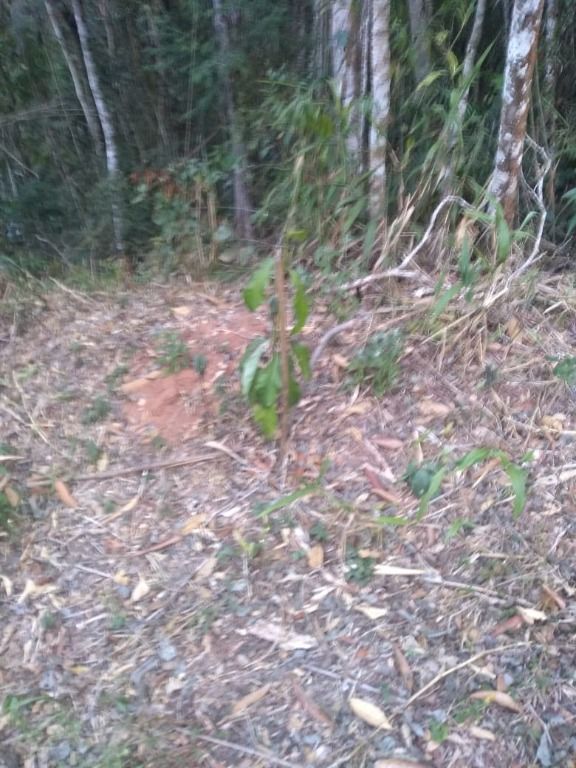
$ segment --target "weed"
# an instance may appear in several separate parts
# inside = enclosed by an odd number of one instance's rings
[[[403,341],[402,334],[397,330],[385,332],[376,332],[369,339],[364,348],[355,355],[349,364],[347,369],[351,382],[355,384],[369,383],[375,395],[380,396],[393,387],[399,374],[399,361],[403,351]]]
[[[122,364],[115,367],[111,373],[107,375],[105,379],[105,383],[109,391],[113,390],[121,379],[124,376],[130,371],[127,365]]]
[[[435,743],[440,744],[448,738],[449,733],[449,729],[447,724],[434,719],[429,724],[429,729],[431,738]]]
[[[86,440],[84,443],[84,448],[87,461],[91,464],[96,464],[101,456],[101,450],[99,446],[92,440]]]
[[[59,626],[61,622],[61,618],[58,614],[47,611],[41,615],[41,625],[44,631],[50,631],[55,629]]]
[[[315,541],[320,543],[328,541],[328,531],[324,523],[319,521],[314,524],[310,530],[310,538]]]
[[[112,514],[117,508],[117,503],[114,499],[106,498],[101,502],[102,509],[106,515]]]
[[[97,396],[92,402],[83,412],[81,419],[81,423],[85,425],[91,425],[102,421],[107,417],[111,410],[111,405],[109,401],[103,397]]]
[[[156,450],[161,451],[167,447],[167,442],[163,437],[159,435],[155,435],[151,441],[151,446]]]
[[[207,359],[204,355],[200,354],[195,354],[192,358],[192,367],[195,372],[201,377],[203,377],[207,367]]]
[[[165,331],[160,337],[157,349],[159,362],[163,368],[167,373],[172,374],[179,372],[190,366],[190,357],[188,348],[185,342],[177,332],[173,331]]]
[[[570,356],[566,356],[559,360],[553,368],[553,372],[555,376],[569,386],[576,384],[576,357]]]
[[[347,572],[346,576],[347,580],[363,585],[367,584],[373,576],[375,562],[372,557],[361,555],[356,548],[348,548],[346,559]]]

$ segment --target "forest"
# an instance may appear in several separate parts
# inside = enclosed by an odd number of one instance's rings
[[[571,0],[0,0],[0,575],[0,768],[345,767],[356,768],[569,768],[576,765],[576,495],[576,279],[576,4]]]

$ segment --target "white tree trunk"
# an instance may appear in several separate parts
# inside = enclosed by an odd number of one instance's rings
[[[499,134],[493,174],[488,193],[502,205],[505,218],[509,226],[513,225],[517,209],[518,180],[521,167],[532,81],[543,8],[543,0],[515,0],[509,34],[502,100]]]
[[[350,57],[347,53],[350,47],[352,34],[352,0],[334,0],[331,16],[331,42],[332,64],[332,74],[338,94],[344,106],[349,105],[353,91],[352,73],[349,66]]]
[[[233,178],[234,200],[235,228],[238,235],[242,238],[248,240],[253,240],[253,235],[251,219],[252,209],[249,191],[246,179],[246,155],[235,106],[229,71],[230,44],[228,30],[223,13],[221,0],[213,0],[214,26],[220,50],[220,68],[222,80],[224,101],[226,110],[234,160]]]
[[[417,82],[421,82],[431,71],[430,48],[430,40],[429,36],[431,16],[431,8],[429,0],[408,0],[408,5],[412,46],[414,50],[414,64],[415,74]]]
[[[92,139],[96,152],[100,157],[103,153],[102,140],[98,120],[90,94],[86,93],[84,85],[84,76],[81,68],[67,42],[61,24],[62,20],[53,0],[45,0],[44,4],[54,36],[59,46],[69,71],[72,81],[75,93],[85,118],[88,130]]]
[[[372,107],[370,141],[370,170],[371,174],[370,193],[370,210],[373,217],[384,215],[386,200],[386,155],[387,133],[390,111],[390,91],[391,83],[390,60],[390,12],[391,0],[372,0],[371,70],[372,86]]]
[[[88,31],[84,19],[80,0],[72,0],[72,8],[87,77],[98,115],[104,139],[108,177],[110,183],[112,204],[111,202],[115,247],[116,251],[119,255],[125,252],[123,234],[124,228],[122,210],[118,187],[119,176],[118,153],[113,122],[100,83],[90,46]]]
[[[556,87],[556,54],[557,56],[556,45],[558,11],[557,0],[546,0],[546,15],[545,32],[546,50],[545,73],[545,82],[547,95],[553,99]]]

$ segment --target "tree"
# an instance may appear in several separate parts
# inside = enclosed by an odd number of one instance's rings
[[[386,190],[386,157],[387,131],[390,112],[390,0],[372,0],[371,37],[370,53],[371,53],[370,67],[372,86],[372,106],[370,144],[370,167],[371,175],[370,198],[370,210],[373,217],[385,214]]]
[[[72,0],[72,7],[83,59],[88,81],[104,137],[107,170],[111,193],[111,203],[115,250],[118,255],[123,255],[125,251],[123,215],[119,189],[119,175],[118,154],[113,119],[103,92],[90,45],[88,29],[84,20],[81,0]]]
[[[429,36],[431,20],[431,7],[430,0],[408,0],[408,5],[411,39],[414,58],[414,71],[417,82],[421,82],[428,75],[431,70],[430,45],[430,40]]]
[[[510,27],[506,59],[499,132],[493,173],[488,193],[502,205],[505,219],[510,227],[514,224],[517,209],[518,185],[526,133],[527,118],[543,8],[543,0],[515,0]]]

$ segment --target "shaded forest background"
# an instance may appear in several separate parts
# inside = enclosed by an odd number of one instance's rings
[[[494,169],[513,11],[543,14],[536,40],[538,46],[527,125],[529,139],[519,186],[519,207],[507,223],[534,232],[528,215],[538,210],[534,193],[544,156],[549,164],[543,195],[546,211],[544,243],[561,244],[576,225],[576,6],[569,0],[504,0],[369,0],[241,0],[64,0],[13,0],[0,7],[0,64],[3,86],[0,92],[0,218],[3,224],[0,266],[7,271],[24,269],[36,275],[81,269],[115,268],[120,253],[139,263],[151,252],[166,271],[203,269],[217,259],[244,262],[272,243],[289,216],[290,239],[324,274],[354,275],[383,262],[377,247],[393,221],[408,221],[411,234],[422,233],[437,203],[447,194],[459,195],[480,209]]]

